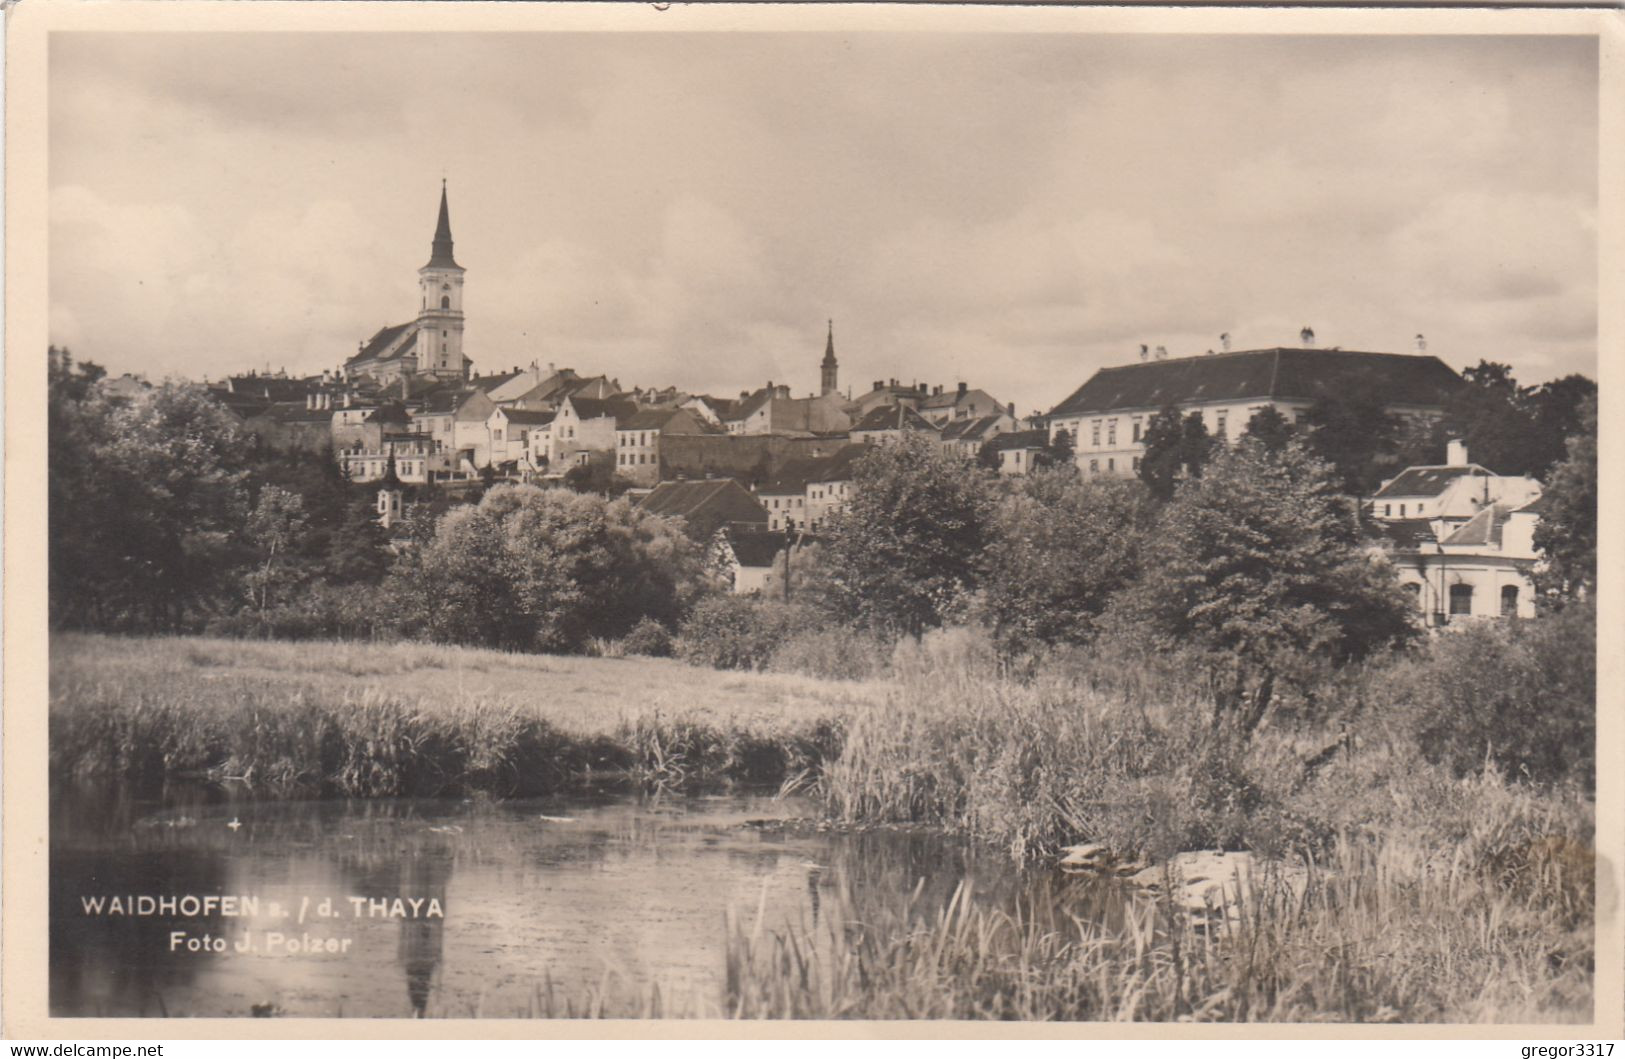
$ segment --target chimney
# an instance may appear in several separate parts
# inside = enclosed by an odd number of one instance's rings
[[[927,384],[922,382],[917,384],[917,393],[921,396],[927,396]]]
[[[1149,356],[1149,347],[1145,344],[1141,344],[1139,348],[1139,357],[1142,362],[1146,361]]]
[[[1007,408],[1007,413],[1013,420],[1015,417],[1015,405],[1013,401],[1008,403]]]
[[[882,380],[873,380],[873,390],[878,391],[884,388],[884,384]]]
[[[1231,337],[1228,331],[1220,334],[1221,347],[1223,351],[1228,352],[1231,348]]]
[[[1160,345],[1156,347],[1155,354],[1155,359],[1159,360],[1166,359],[1168,354],[1165,346]]]
[[[1312,328],[1306,326],[1300,330],[1300,338],[1303,346],[1308,347],[1314,346],[1315,338],[1315,333]]]
[[[1465,466],[1469,464],[1467,446],[1463,439],[1450,439],[1447,444],[1447,454],[1446,465],[1453,467]]]
[[[1422,353],[1426,352],[1427,346],[1426,337],[1421,333],[1417,333],[1414,339],[1416,353]]]
[[[968,384],[962,381],[958,383],[957,394],[958,398],[962,399],[966,396],[968,389]]]

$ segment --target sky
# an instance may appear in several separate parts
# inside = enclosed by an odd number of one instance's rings
[[[1142,342],[1179,357],[1219,349],[1295,345],[1307,325],[1320,345],[1409,353],[1422,333],[1429,351],[1458,369],[1488,359],[1509,363],[1523,383],[1597,371],[1597,44],[1580,37],[1403,37],[870,33],[54,34],[49,48],[50,339],[115,371],[202,379],[267,368],[305,374],[336,367],[380,327],[413,318],[444,177],[458,261],[467,269],[465,349],[481,373],[549,362],[642,385],[729,395],[773,381],[813,392],[831,317],[843,389],[885,378],[983,388],[1024,413],[1052,408],[1100,367],[1136,361]]]

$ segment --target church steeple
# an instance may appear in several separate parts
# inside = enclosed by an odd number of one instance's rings
[[[464,375],[463,332],[463,306],[464,270],[454,259],[446,189],[444,179],[431,260],[419,270],[420,309],[414,341],[418,372],[432,374],[442,378],[455,378]]]
[[[453,241],[450,226],[446,183],[443,179],[437,226],[432,246],[432,256],[425,268],[460,268],[453,257]]]
[[[832,318],[829,322],[825,353],[821,365],[821,391],[824,396],[838,392],[837,382],[838,366],[833,347],[833,323]]]

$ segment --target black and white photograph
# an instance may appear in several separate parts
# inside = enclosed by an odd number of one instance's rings
[[[497,25],[426,3],[428,28],[352,13],[342,28],[71,24],[43,42],[41,328],[8,335],[9,399],[35,418],[8,417],[8,455],[39,450],[40,554],[7,551],[9,590],[36,577],[43,595],[6,624],[39,641],[38,697],[5,703],[33,714],[38,797],[7,788],[7,832],[26,799],[37,820],[41,902],[7,945],[39,936],[41,1020],[245,1020],[472,1020],[671,1020],[1221,1024],[1537,1027],[1557,1041],[1618,1018],[1618,860],[1599,855],[1598,779],[1620,755],[1599,737],[1597,619],[1619,586],[1598,562],[1603,217],[1604,38],[1585,22],[1409,23],[1380,10],[1333,32],[1317,12],[1264,27],[1082,11],[897,11],[747,12],[731,26],[680,5],[639,5],[589,29],[535,5]]]

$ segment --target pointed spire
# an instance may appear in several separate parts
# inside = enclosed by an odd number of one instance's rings
[[[835,364],[836,360],[833,347],[833,322],[831,318],[829,322],[829,327],[823,363],[826,366]]]
[[[432,255],[427,267],[437,267],[460,268],[453,257],[453,243],[450,225],[446,182],[443,177],[441,198],[437,226],[432,246]]]

